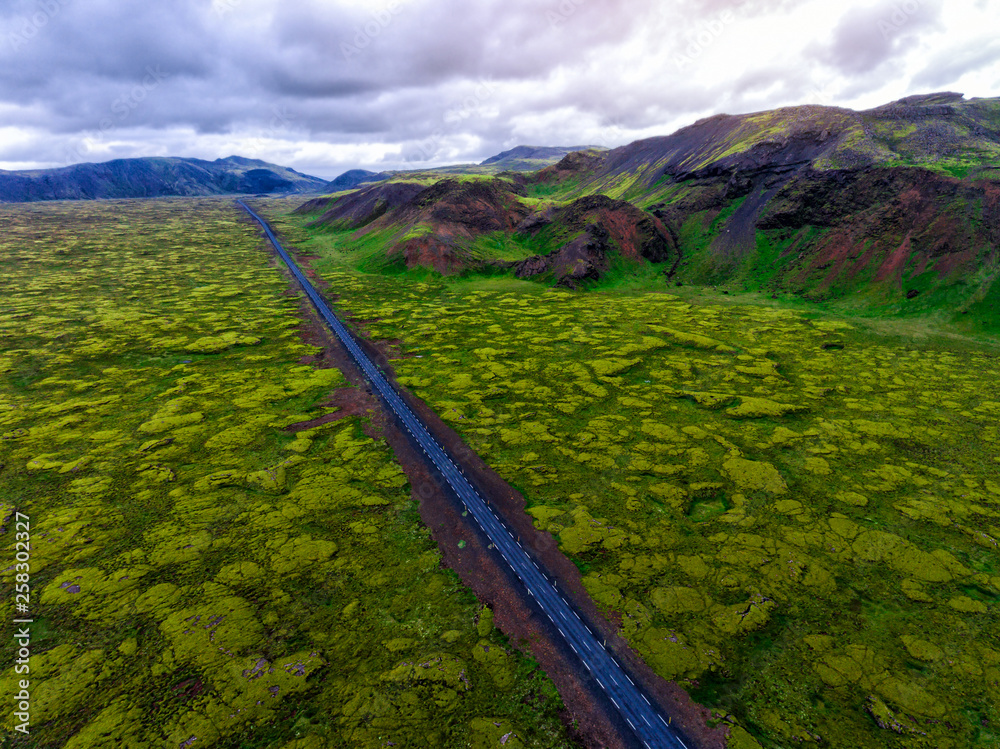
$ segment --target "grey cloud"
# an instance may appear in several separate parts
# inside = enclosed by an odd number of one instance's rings
[[[701,17],[708,17],[717,16],[728,11],[746,16],[754,16],[794,7],[796,0],[692,0],[679,8],[680,12],[687,12],[692,10]]]
[[[268,103],[291,103],[304,126],[349,133],[375,126],[374,135],[397,129],[381,111],[388,96],[397,103],[395,118],[407,121],[409,131],[443,113],[441,89],[470,80],[543,80],[557,67],[581,62],[597,48],[623,41],[642,20],[654,0],[639,0],[624,14],[615,0],[519,0],[470,4],[456,0],[418,0],[383,13],[313,1],[279,6],[265,34],[242,22],[250,5],[240,5],[221,18],[211,13],[208,4],[194,0],[166,0],[127,8],[111,0],[94,0],[86,5],[65,0],[43,0],[63,4],[29,42],[0,48],[0,100],[45,104],[36,121],[63,132],[97,127],[101,120],[127,118],[129,125],[189,125],[199,132],[219,132],[267,120]],[[35,5],[19,1],[3,14],[4,27],[16,28]],[[137,89],[149,69],[161,70],[169,77],[152,95]],[[411,108],[401,109],[398,105],[406,92],[420,92]],[[331,101],[354,113],[332,111]],[[128,98],[134,89],[141,101]]]
[[[500,80],[541,79],[555,67],[580,61],[598,47],[621,42],[636,28],[653,6],[653,0],[643,0],[633,3],[629,13],[620,12],[620,4],[611,0],[565,0],[540,3],[536,0],[472,3],[456,0],[409,3],[396,13],[318,14],[314,5],[295,6],[276,19],[275,36],[285,43],[311,48],[315,66],[310,73],[315,79],[332,80],[355,74],[382,85],[405,86],[427,86],[458,78],[491,77]],[[267,59],[269,65],[283,66],[282,60]],[[296,67],[292,74],[300,75],[302,70]]]
[[[988,36],[977,43],[948,49],[932,57],[925,67],[912,78],[912,84],[916,86],[925,86],[933,88],[946,87],[954,83],[966,73],[985,67],[1000,61],[1000,40]]]
[[[130,5],[124,18],[120,3],[102,0],[84,3],[47,0],[57,7],[45,25],[36,28],[33,36],[26,37],[18,20],[32,16],[7,16],[3,18],[6,43],[0,47],[0,95],[9,95],[44,97],[51,89],[66,85],[79,78],[89,76],[106,80],[129,81],[146,68],[159,66],[177,75],[204,76],[210,73],[215,44],[203,17],[191,0]],[[37,8],[47,3],[36,3]]]
[[[267,122],[271,104],[293,111],[295,131],[344,138],[363,134],[392,141],[417,139],[442,128],[450,132],[465,127],[490,139],[506,137],[510,129],[472,117],[443,127],[443,119],[479,81],[506,82],[536,81],[543,94],[523,102],[523,111],[542,111],[561,106],[598,114],[633,127],[649,127],[666,112],[700,111],[710,102],[702,90],[687,90],[683,77],[667,70],[673,80],[651,92],[629,89],[595,71],[579,75],[559,90],[549,91],[545,83],[554,69],[581,66],[601,47],[625,42],[661,9],[655,0],[631,2],[626,13],[618,0],[508,0],[472,4],[458,0],[418,0],[381,13],[356,6],[348,8],[312,0],[278,7],[266,35],[248,34],[241,4],[220,20],[194,0],[173,0],[139,6],[125,14],[112,0],[97,0],[86,5],[66,4],[32,43],[15,53],[0,50],[0,62],[12,63],[0,72],[0,98],[21,103],[45,102],[33,123],[59,132],[92,131],[110,119],[115,126],[171,127],[188,125],[199,133],[222,133]],[[690,6],[691,13],[707,16],[729,10],[756,13],[781,8],[787,0],[703,0]],[[167,73],[169,79],[148,94],[136,88],[151,65]],[[675,24],[671,38],[679,40],[684,28]],[[19,2],[18,13],[35,6]]]
[[[382,144],[421,159],[437,157],[436,145],[469,144],[470,157],[492,155],[528,132],[551,144],[576,139],[599,121],[616,138],[724,109],[739,112],[801,102],[814,78],[837,72],[843,91],[866,90],[883,85],[908,46],[926,37],[938,18],[938,0],[893,0],[847,12],[826,44],[816,47],[790,71],[748,59],[733,60],[732,74],[699,84],[674,61],[699,33],[728,13],[735,18],[784,14],[799,0],[691,0],[675,3],[643,0],[411,0],[388,12],[326,0],[238,0],[223,14],[213,11],[212,0],[167,0],[126,4],[118,0],[0,0],[0,103],[17,105],[3,124],[42,133],[32,144],[0,151],[0,161],[41,161],[88,137],[108,147],[117,138],[148,144],[150,152],[209,157],[201,144],[257,137],[295,143]],[[956,74],[989,63],[984,52],[968,52],[936,64]],[[649,59],[621,79],[613,70],[620,47],[623,59]],[[712,38],[715,55],[741,30],[737,21]],[[918,10],[895,27],[892,8],[916,2]],[[19,36],[41,6],[55,9],[25,37]],[[142,84],[151,68],[167,76],[148,90]],[[532,124],[534,118],[554,122],[552,133]],[[389,153],[381,166],[396,166],[401,159]],[[932,73],[930,66],[914,79],[919,83]],[[314,165],[298,163],[295,168],[316,172]]]
[[[814,56],[847,75],[862,75],[870,73],[883,64],[907,50],[920,35],[938,24],[941,9],[938,0],[894,0],[867,7],[852,9],[841,20],[833,33],[833,40],[828,46],[814,48],[812,52]]]

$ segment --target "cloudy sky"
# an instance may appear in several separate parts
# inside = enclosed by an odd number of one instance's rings
[[[642,137],[668,133],[699,118],[720,112],[740,113],[808,102],[864,109],[914,93],[950,90],[977,97],[1000,96],[1000,0],[610,0],[349,0],[154,0],[0,0],[0,169],[38,168],[132,156],[171,155],[213,159],[235,154],[260,158],[330,179],[348,168],[399,169],[479,160],[517,144],[618,146]]]

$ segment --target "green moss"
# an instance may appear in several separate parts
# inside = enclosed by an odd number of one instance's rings
[[[902,639],[910,655],[919,660],[924,661],[931,662],[939,660],[944,657],[944,652],[937,646],[929,642],[910,636],[903,636]]]
[[[0,362],[0,498],[15,498],[32,523],[32,599],[39,607],[32,630],[32,745],[77,747],[242,746],[466,746],[471,722],[494,715],[525,748],[566,744],[559,698],[546,676],[495,632],[476,632],[477,604],[454,578],[439,574],[440,557],[415,511],[406,478],[385,443],[366,436],[360,418],[346,418],[289,438],[284,427],[324,415],[331,390],[346,383],[341,373],[300,363],[318,352],[298,339],[299,301],[287,296],[287,280],[273,268],[258,235],[227,200],[54,204],[0,207],[6,232],[0,240],[0,272],[15,291],[5,297],[0,335],[6,343]],[[10,657],[0,677],[0,693],[9,694],[17,678]],[[488,658],[472,656],[481,640],[489,645]],[[540,438],[547,424],[524,431]]]
[[[977,614],[983,614],[987,613],[989,609],[985,603],[973,599],[967,596],[958,596],[948,600],[948,605],[955,610],[966,613]]]
[[[139,425],[138,431],[145,434],[154,434],[187,426],[198,423],[203,420],[203,414],[199,412],[177,415],[159,416],[152,419]]]
[[[775,607],[775,602],[758,594],[748,602],[727,606],[716,606],[711,613],[713,625],[719,630],[728,634],[742,634],[752,632],[763,627],[769,622],[772,611]]]
[[[679,587],[657,588],[652,591],[650,597],[654,606],[666,615],[672,615],[680,613],[697,613],[705,610],[706,604],[702,595],[697,591],[691,588]]]
[[[371,337],[397,341],[407,357],[392,362],[398,374],[506,480],[522,490],[537,526],[552,534],[581,571],[589,595],[620,621],[620,632],[662,677],[699,680],[696,697],[730,713],[765,747],[819,741],[834,746],[900,747],[915,737],[930,746],[983,746],[979,712],[994,668],[975,644],[996,640],[994,539],[998,538],[997,405],[995,351],[959,339],[915,338],[909,329],[886,335],[810,308],[748,295],[725,299],[700,289],[622,286],[577,295],[504,280],[423,280],[352,274],[329,265],[325,273],[343,310],[364,321]],[[921,710],[919,736],[880,729],[864,706],[870,694],[903,720]],[[947,658],[925,661],[914,657],[902,636],[935,644]],[[701,223],[682,239],[694,269]],[[963,596],[988,607],[986,615],[948,605]],[[797,239],[776,237],[767,252],[780,255]],[[930,714],[927,696],[940,703],[946,717]],[[730,213],[703,217],[719,230]],[[58,450],[41,447],[24,459]]]
[[[726,460],[723,464],[723,469],[739,490],[764,491],[776,494],[782,494],[787,492],[787,485],[778,470],[771,463],[751,461],[736,457]]]
[[[479,614],[479,620],[477,623],[477,631],[480,637],[484,638],[489,636],[493,630],[493,613],[492,609],[488,607],[484,607]]]
[[[746,730],[739,726],[733,726],[730,730],[727,745],[728,749],[759,749],[760,745]]]
[[[779,403],[765,398],[742,397],[738,406],[728,409],[726,414],[733,418],[779,418],[789,414],[800,412],[806,410],[805,406]]]
[[[699,655],[697,650],[686,642],[678,633],[665,629],[647,628],[642,636],[642,649],[644,660],[660,675],[667,679],[688,678],[696,678],[705,671],[708,665]]]

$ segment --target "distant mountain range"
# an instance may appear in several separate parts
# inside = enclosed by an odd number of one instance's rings
[[[183,158],[140,158],[115,160],[103,163],[87,163],[52,169],[21,171],[0,171],[0,202],[12,202],[76,199],[134,198],[236,194],[257,194],[318,192],[325,184],[326,180],[305,175],[288,168],[253,159],[232,156],[212,161]]]
[[[606,150],[596,146],[545,147],[521,145],[480,162],[480,166],[492,166],[514,171],[533,171],[558,161],[570,153],[579,151],[592,150]]]
[[[595,146],[582,146],[560,147],[522,145],[495,155],[477,164],[462,164],[419,170],[374,172],[360,169],[347,171],[325,185],[322,191],[327,194],[355,188],[363,184],[381,181],[392,178],[404,178],[408,175],[420,175],[495,174],[505,171],[529,172],[538,170],[555,163],[570,153],[583,150],[606,150]]]
[[[161,157],[122,159],[101,163],[83,163],[60,168],[19,171],[0,171],[0,202],[27,202],[51,200],[70,200],[247,194],[331,193],[355,188],[359,185],[409,174],[493,174],[505,171],[533,171],[555,163],[578,147],[551,147],[519,146],[476,164],[460,164],[428,170],[376,172],[359,169],[350,170],[331,181],[303,174],[289,168],[258,160],[236,156],[210,161],[189,158]]]
[[[363,184],[381,181],[393,177],[396,172],[376,172],[360,169],[352,169],[340,175],[333,180],[325,184],[322,189],[322,193],[333,193],[351,189]]]
[[[966,99],[961,94],[945,92],[905,98],[867,111],[809,105],[743,115],[715,115],[668,135],[639,141],[608,151],[578,151],[535,173],[461,181],[442,173],[438,181],[403,175],[340,197],[310,201],[300,209],[331,229],[385,236],[384,262],[429,266],[446,273],[507,268],[520,277],[536,277],[572,286],[595,281],[624,266],[616,259],[661,264],[671,281],[726,285],[729,289],[795,293],[806,298],[888,310],[935,313],[1000,329],[1000,99]],[[516,148],[493,163],[532,157]]]

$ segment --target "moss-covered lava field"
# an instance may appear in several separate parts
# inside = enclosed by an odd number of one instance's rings
[[[492,627],[492,617],[442,564],[401,471],[386,443],[365,435],[366,420],[352,416],[306,432],[286,429],[328,412],[320,405],[345,382],[341,373],[300,362],[316,350],[299,340],[300,304],[251,227],[230,201],[201,199],[3,206],[0,210],[0,483],[4,532],[3,618],[14,619],[14,509],[30,517],[31,736],[15,733],[11,711],[3,711],[5,747],[186,747],[317,749],[321,747],[546,747],[570,745],[560,718],[561,702],[547,677]],[[7,639],[0,694],[10,706],[20,678],[12,666],[15,643]]]
[[[302,306],[249,223],[227,200],[201,199],[11,206],[0,209],[0,486],[6,553],[3,616],[14,619],[14,509],[31,517],[32,736],[17,740],[9,713],[2,728],[17,747],[250,747],[571,747],[552,682],[492,627],[492,616],[442,563],[397,461],[368,418],[351,416],[301,431],[293,427],[326,414],[332,391],[349,385],[338,370],[316,368],[302,336]],[[731,747],[995,747],[1000,687],[1000,397],[998,349],[985,340],[876,334],[868,323],[653,285],[576,292],[508,278],[359,274],[329,239],[316,239],[288,200],[264,203],[279,229],[308,255],[353,326],[373,340],[393,341],[398,381],[426,402],[528,500],[528,511],[581,571],[586,588],[648,664],[732,724]],[[19,677],[10,665],[0,675],[0,695],[13,696]]]
[[[995,345],[944,338],[911,338],[873,333],[868,325],[768,304],[709,303],[659,290],[574,292],[506,279],[362,275],[339,256],[336,242],[308,232],[303,221],[275,202],[271,210],[285,234],[306,248],[355,325],[370,338],[398,341],[404,357],[393,363],[400,382],[422,398],[528,499],[530,514],[582,571],[588,590],[658,675],[684,683],[695,698],[738,721],[731,746],[984,747],[1000,743],[1000,547],[1000,360]]]

